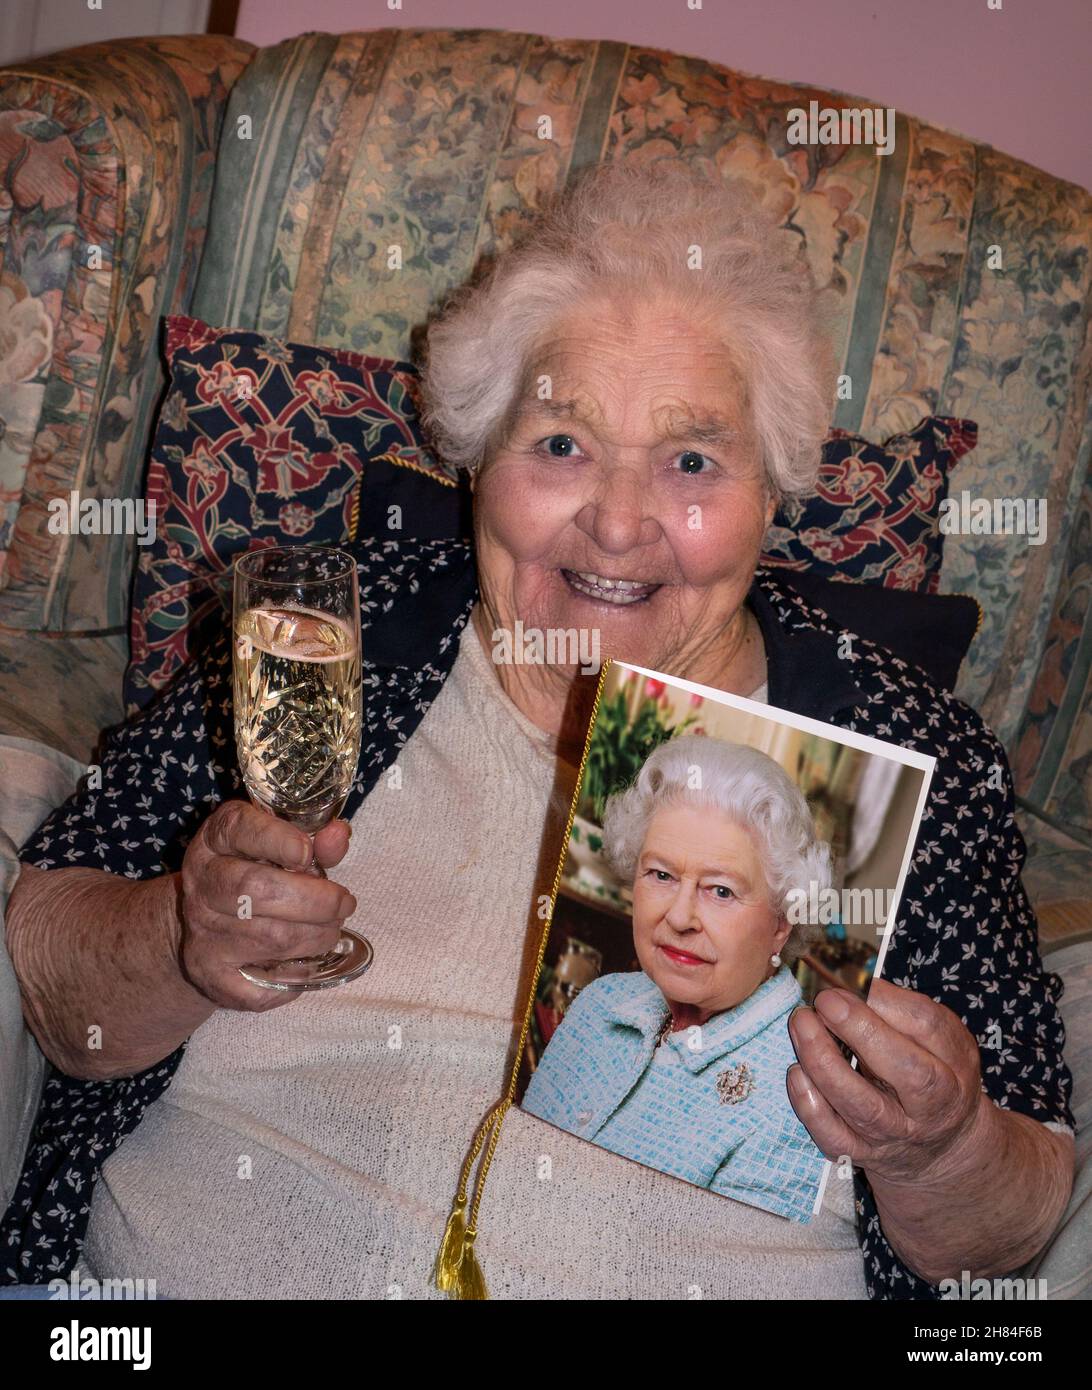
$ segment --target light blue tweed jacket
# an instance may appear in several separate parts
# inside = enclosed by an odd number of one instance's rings
[[[746,1000],[696,1028],[668,1034],[658,1047],[657,1037],[669,1011],[663,993],[643,971],[602,976],[580,992],[545,1050],[521,1104],[524,1110],[624,1157],[799,1222],[810,1221],[825,1160],[790,1105],[785,1084],[786,1069],[796,1060],[786,1023],[791,1010],[801,1002],[800,988],[790,970],[784,965]]]

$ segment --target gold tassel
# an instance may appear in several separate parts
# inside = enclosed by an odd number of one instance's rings
[[[462,1296],[455,1292],[459,1280],[467,1236],[465,1210],[468,1200],[468,1189],[474,1164],[487,1136],[495,1126],[498,1114],[502,1107],[498,1104],[489,1113],[478,1129],[471,1150],[464,1163],[457,1193],[434,1264],[433,1274],[434,1284],[440,1290]]]
[[[520,1066],[527,1040],[534,1004],[566,853],[564,848],[557,864],[550,900],[550,910],[543,924],[534,971],[526,1001],[522,1027],[506,1095],[489,1113],[478,1129],[461,1171],[459,1187],[434,1266],[434,1282],[439,1289],[460,1300],[488,1300],[488,1293],[484,1275],[474,1251],[479,1213],[486,1179],[500,1135],[504,1117],[514,1102]],[[613,663],[609,657],[601,667],[597,689],[567,822],[563,844],[567,847],[578,802],[595,724],[607,674]],[[468,1221],[464,1215],[471,1174],[488,1135],[489,1139],[474,1184],[474,1194]]]
[[[488,1300],[488,1295],[483,1272],[476,1257],[473,1246],[477,1232],[471,1229],[465,1232],[462,1257],[452,1292],[455,1298],[461,1300]]]
[[[464,1252],[466,1196],[457,1196],[447,1223],[441,1245],[434,1266],[434,1281],[437,1288],[448,1292],[454,1289]]]

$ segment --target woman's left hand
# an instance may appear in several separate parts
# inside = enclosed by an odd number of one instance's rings
[[[794,1110],[824,1154],[833,1159],[846,1155],[871,1178],[897,1184],[939,1181],[974,1168],[976,1158],[991,1141],[994,1107],[982,1091],[979,1049],[975,1038],[952,1011],[923,994],[875,980],[868,1003],[841,988],[820,991],[813,1009],[800,1007],[790,1016],[789,1030],[799,1063],[787,1071],[787,1090]],[[831,1034],[844,1041],[858,1058],[859,1070],[849,1064]]]

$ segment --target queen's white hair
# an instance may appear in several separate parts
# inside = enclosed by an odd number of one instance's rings
[[[661,298],[693,323],[705,326],[739,363],[771,495],[788,496],[813,490],[833,401],[833,358],[823,313],[801,247],[771,221],[741,185],[711,177],[681,160],[665,158],[643,165],[615,162],[589,168],[574,186],[547,204],[510,248],[479,269],[479,277],[451,292],[428,328],[421,367],[422,422],[435,447],[450,465],[476,471],[505,439],[518,407],[534,388],[534,356],[544,348],[563,315],[605,300],[628,322],[635,304]]]
[[[746,829],[754,839],[764,871],[771,907],[779,914],[786,913],[793,890],[808,891],[813,882],[818,893],[831,885],[831,856],[828,844],[818,838],[811,811],[801,790],[774,759],[750,746],[701,735],[683,734],[664,742],[648,757],[629,788],[608,798],[603,825],[604,853],[610,866],[624,882],[632,882],[652,817],[663,807],[685,805],[716,808]],[[798,922],[779,953],[789,964],[805,951],[818,932],[814,925]]]

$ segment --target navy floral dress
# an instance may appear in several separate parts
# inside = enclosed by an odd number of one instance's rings
[[[984,1089],[997,1104],[1037,1119],[1072,1127],[1070,1075],[1063,1060],[1064,1030],[1056,1007],[1062,982],[1041,967],[1035,918],[1019,878],[1026,850],[1014,818],[1013,786],[1002,746],[970,708],[930,682],[925,673],[860,637],[840,645],[841,630],[770,572],[759,571],[749,598],[766,642],[770,703],[935,756],[937,765],[884,969],[887,980],[930,996],[955,1011],[980,1043]],[[83,866],[140,879],[178,870],[191,837],[219,801],[243,794],[234,752],[229,632],[222,623],[167,690],[135,719],[111,732],[101,759],[101,790],[80,789],[50,816],[20,850],[23,861],[45,868]],[[344,815],[350,816],[417,727],[450,670],[477,592],[473,556],[465,540],[352,542],[360,573],[366,714],[360,763]],[[0,1273],[7,1282],[43,1282],[69,1271],[79,1253],[100,1166],[168,1085],[182,1055],[183,1047],[137,1076],[101,1082],[76,1080],[50,1069],[21,1179],[0,1229]],[[867,1182],[855,1174],[858,1227],[869,1295],[878,1299],[934,1299],[940,1291],[912,1274],[887,1244]]]

